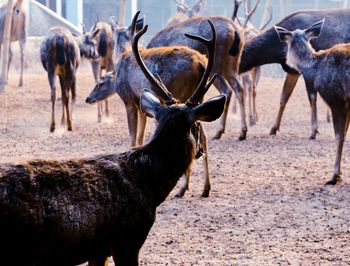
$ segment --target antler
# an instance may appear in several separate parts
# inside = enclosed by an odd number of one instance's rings
[[[83,34],[87,33],[86,32],[85,24],[81,22],[80,23],[80,24],[82,28]]]
[[[247,28],[246,27],[250,19],[256,10],[260,1],[261,0],[257,0],[257,1],[253,9],[247,14],[246,15],[246,19],[243,25],[243,28]]]
[[[188,11],[189,10],[190,10],[189,6],[188,6],[183,2],[178,1],[180,0],[174,0],[177,5],[181,8]]]
[[[264,24],[264,25],[259,28],[260,32],[261,31],[271,22],[272,18],[272,7],[271,5],[268,9],[269,14],[269,18],[267,20]]]
[[[202,37],[196,35],[186,34],[184,35],[187,37],[202,42],[206,47],[208,51],[208,60],[207,67],[204,73],[200,82],[195,91],[189,99],[187,100],[186,105],[189,106],[193,106],[197,105],[200,100],[205,94],[214,81],[216,77],[215,73],[211,78],[207,84],[207,82],[212,69],[215,57],[216,32],[215,28],[213,24],[209,19],[208,21],[212,32],[212,36],[209,40]]]
[[[205,0],[199,0],[198,3],[195,4],[192,8],[192,10],[198,9],[198,13],[200,11],[202,7],[205,3]]]
[[[132,37],[131,35],[132,43],[132,49],[137,62],[141,69],[144,74],[151,84],[154,85],[156,94],[164,100],[169,105],[175,103],[176,101],[163,83],[158,75],[158,79],[152,74],[146,66],[140,55],[138,48],[138,41],[143,34],[147,31],[148,27],[148,25],[146,25],[139,31],[135,34],[136,28],[136,22],[140,11],[138,11],[135,15],[132,21],[131,27],[131,31]]]
[[[240,5],[243,1],[241,0],[234,0],[234,8],[232,18],[232,19],[234,22],[237,17],[238,10]]]

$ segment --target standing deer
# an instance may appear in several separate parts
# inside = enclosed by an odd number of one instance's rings
[[[142,145],[143,143],[147,117],[140,111],[139,102],[142,89],[146,87],[157,91],[157,86],[150,84],[148,79],[144,75],[134,58],[131,49],[131,37],[135,34],[134,30],[139,31],[143,25],[143,18],[132,22],[130,28],[115,26],[116,40],[116,54],[119,55],[116,63],[114,72],[107,73],[95,87],[85,101],[91,103],[102,101],[117,92],[125,104],[126,109],[130,140],[131,146]],[[142,49],[141,52],[143,58],[154,74],[159,75],[172,94],[179,100],[184,103],[189,99],[200,80],[204,71],[207,60],[205,56],[196,51],[184,46],[176,46],[174,47],[166,47]],[[205,180],[202,196],[208,197],[210,189],[210,179],[208,166],[207,137],[202,126],[199,124],[198,149],[198,157],[203,152],[203,157]],[[184,179],[177,196],[182,197],[188,188],[190,172],[186,172]],[[215,35],[215,29],[211,27],[212,34]],[[172,71],[167,71],[171,65]]]
[[[291,31],[275,25],[275,29],[281,41],[287,43],[288,47],[287,54],[286,63],[290,66],[299,71],[308,81],[313,83],[313,87],[322,97],[331,109],[334,130],[337,143],[337,149],[336,158],[334,166],[333,177],[325,184],[336,184],[341,178],[341,166],[342,150],[349,124],[350,118],[350,75],[348,74],[350,69],[350,44],[337,44],[328,49],[316,52],[314,48],[310,45],[310,40],[314,38],[321,38],[323,34],[323,27],[325,19],[320,21],[303,30],[298,29]],[[326,17],[327,25],[328,21]]]
[[[240,69],[240,73],[244,73],[254,67],[272,63],[279,63],[287,74],[284,84],[280,102],[280,106],[277,118],[270,132],[271,135],[275,135],[280,128],[281,119],[286,105],[296,85],[297,81],[301,74],[286,63],[286,57],[287,45],[280,42],[277,33],[272,27],[260,35],[247,42],[244,47],[241,59]],[[311,43],[316,51],[323,50],[331,47],[336,44],[350,41],[350,22],[348,18],[350,17],[350,9],[334,9],[330,10],[308,10],[295,12],[289,15],[275,25],[283,27],[291,31],[300,28],[305,28],[309,25],[324,18],[327,18],[327,23],[323,29],[322,35],[318,38],[312,39]],[[315,139],[318,132],[317,111],[316,101],[317,95],[313,82],[304,77],[306,87],[311,108],[311,132],[310,139]],[[341,25],[338,21],[342,21]]]
[[[201,12],[205,3],[205,0],[199,0],[191,9],[185,2],[178,0],[174,0],[177,6],[177,12],[173,17],[169,19],[166,25],[168,26],[172,26],[176,24],[184,21],[190,18],[198,16]]]
[[[76,71],[80,63],[81,57],[92,58],[96,58],[97,54],[95,45],[88,36],[84,35],[78,37],[74,37],[69,30],[63,27],[58,26],[51,28],[47,36],[40,45],[40,55],[42,64],[48,75],[48,78],[51,90],[52,111],[51,118],[50,132],[54,132],[55,128],[55,112],[56,88],[55,79],[57,74],[60,82],[62,97],[62,110],[61,123],[65,125],[65,114],[67,117],[67,127],[68,131],[72,131],[72,125],[71,108],[69,108],[69,91],[72,95],[72,103],[75,103],[76,93]]]
[[[164,85],[151,74],[140,58],[139,52],[135,50],[137,59],[150,81],[166,99],[160,99],[151,91],[145,88],[141,93],[140,108],[146,115],[157,119],[158,125],[149,144],[118,154],[107,154],[85,159],[57,160],[33,160],[25,163],[0,165],[0,232],[2,241],[7,244],[0,249],[1,261],[3,265],[12,265],[15,257],[17,265],[76,265],[89,260],[89,265],[104,266],[106,256],[112,255],[115,264],[119,266],[138,266],[138,254],[155,220],[156,209],[166,198],[178,181],[181,175],[190,168],[194,157],[194,144],[190,134],[191,127],[198,121],[212,121],[219,118],[224,108],[225,96],[221,95],[199,104],[212,82],[213,78],[207,83],[211,68],[209,64],[198,87],[185,104],[178,104]],[[207,40],[197,36],[192,37],[207,43],[211,55],[214,51],[213,39]],[[134,37],[134,44],[147,31],[146,26]],[[167,101],[170,105],[162,105],[161,101]],[[22,256],[17,256],[20,249]]]
[[[106,73],[113,70],[114,66],[113,55],[115,42],[114,44],[113,27],[108,23],[101,21],[97,21],[94,25],[91,30],[92,38],[96,44],[99,57],[90,59],[91,64],[94,77],[96,85],[102,77],[102,72],[104,69]],[[102,102],[98,102],[98,122],[102,122],[102,115],[104,112],[106,116],[109,116],[108,100],[105,100],[105,109],[103,113],[103,107]]]
[[[256,89],[258,85],[260,79],[261,73],[261,67],[253,67],[250,71],[242,74],[242,84],[248,97],[248,110],[249,124],[250,126],[255,125],[258,120],[258,116],[256,104]],[[258,29],[249,21],[256,10],[260,1],[257,0],[255,6],[249,11],[246,3],[245,7],[245,14],[244,23],[241,25],[244,29],[244,38],[246,42],[258,36],[261,32],[268,24],[272,19],[272,10],[270,7],[268,10],[268,16],[266,22]],[[235,0],[234,10],[232,18],[235,19],[237,16],[238,8],[241,2]],[[236,98],[234,98],[233,109],[236,113]],[[236,20],[240,23],[239,19]]]
[[[214,83],[215,87],[223,94],[227,96],[226,106],[221,121],[221,125],[213,139],[219,139],[225,131],[228,107],[232,94],[232,89],[234,90],[240,105],[241,117],[241,130],[239,138],[241,140],[246,139],[247,126],[243,95],[243,89],[239,80],[238,71],[243,43],[243,38],[241,35],[241,27],[230,19],[220,16],[213,16],[209,17],[195,17],[172,26],[167,26],[164,28],[153,37],[147,47],[148,48],[178,45],[184,45],[198,51],[203,54],[205,53],[205,47],[200,43],[194,41],[187,38],[183,38],[183,33],[190,32],[207,37],[211,34],[210,30],[205,25],[207,19],[211,20],[214,24],[217,31],[217,37],[216,48],[217,54],[213,68],[213,72],[217,73],[217,77]]]
[[[20,53],[20,74],[19,87],[23,86],[23,79],[24,57],[24,52],[26,40],[26,14],[24,9],[22,5],[23,0],[17,0],[13,7],[13,13],[11,21],[11,27],[10,42],[19,41]],[[4,30],[6,13],[7,13],[7,4],[0,7],[0,55],[1,53],[1,48],[3,41]],[[10,45],[9,51],[9,55],[8,68],[10,68],[11,60],[12,62],[13,53]]]

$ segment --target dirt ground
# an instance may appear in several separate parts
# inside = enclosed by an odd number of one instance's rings
[[[335,152],[335,145],[332,125],[326,122],[326,109],[323,102],[319,100],[319,135],[316,141],[309,140],[310,128],[310,112],[303,81],[299,83],[287,107],[280,131],[276,137],[268,134],[278,109],[282,80],[263,78],[258,88],[258,103],[259,121],[256,126],[249,128],[247,141],[238,141],[239,127],[239,116],[230,111],[226,132],[220,141],[209,141],[209,163],[212,185],[210,198],[200,198],[203,185],[202,160],[194,162],[190,188],[183,199],[174,198],[174,191],[158,209],[156,221],[140,253],[140,265],[146,265],[350,265],[350,175],[349,144],[345,144],[343,156],[343,182],[333,187],[323,185],[331,177]],[[121,152],[127,149],[129,140],[124,105],[116,95],[110,99],[111,117],[97,124],[97,107],[85,104],[85,99],[93,83],[92,75],[86,71],[80,71],[78,75],[77,103],[74,109],[74,132],[68,132],[60,125],[54,134],[49,134],[50,114],[49,86],[45,73],[25,75],[23,88],[17,88],[18,75],[11,75],[6,92],[0,95],[1,108],[0,123],[0,162],[15,162],[32,158],[66,158],[88,156],[108,152]],[[218,121],[204,125],[210,138],[215,135]],[[57,103],[56,122],[59,126],[61,104]],[[154,128],[154,122],[150,121],[147,128],[148,138]],[[217,91],[211,90],[208,95],[214,96]]]

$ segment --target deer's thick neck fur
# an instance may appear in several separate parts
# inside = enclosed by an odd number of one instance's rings
[[[297,40],[292,40],[292,42],[288,44],[287,61],[286,60],[287,65],[297,70],[303,74],[304,74],[314,67],[315,65],[318,61],[320,56],[316,54],[316,52],[311,45],[309,41],[308,43],[305,39],[301,39]]]

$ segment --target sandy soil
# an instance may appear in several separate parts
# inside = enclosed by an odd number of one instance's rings
[[[323,102],[319,101],[319,122],[320,134],[315,141],[308,140],[310,129],[310,112],[304,85],[300,82],[287,107],[281,129],[277,136],[268,136],[278,108],[280,91],[283,81],[263,78],[258,89],[258,103],[259,121],[257,125],[249,129],[247,141],[237,141],[239,130],[239,116],[230,112],[227,130],[220,141],[209,141],[209,158],[212,181],[212,191],[209,198],[200,198],[203,183],[201,159],[194,164],[190,188],[183,199],[174,199],[174,191],[158,209],[157,219],[140,253],[140,265],[350,265],[350,178],[349,145],[345,143],[343,166],[343,183],[333,187],[323,185],[331,177],[335,151],[333,128],[325,119],[326,110]],[[116,95],[110,99],[111,117],[98,124],[96,106],[87,105],[84,101],[93,83],[90,72],[78,74],[78,97],[74,112],[74,132],[67,132],[63,126],[53,134],[49,134],[50,114],[49,89],[46,74],[25,75],[25,88],[17,88],[18,75],[11,75],[6,93],[0,95],[1,108],[0,123],[0,162],[15,162],[32,158],[65,158],[87,156],[107,152],[120,152],[128,149],[128,135],[124,105]],[[204,125],[209,136],[213,137],[219,122]],[[56,122],[59,126],[61,108],[60,102],[57,106]],[[147,130],[149,136],[154,127],[154,122],[149,122]],[[214,89],[208,95],[215,95]]]

